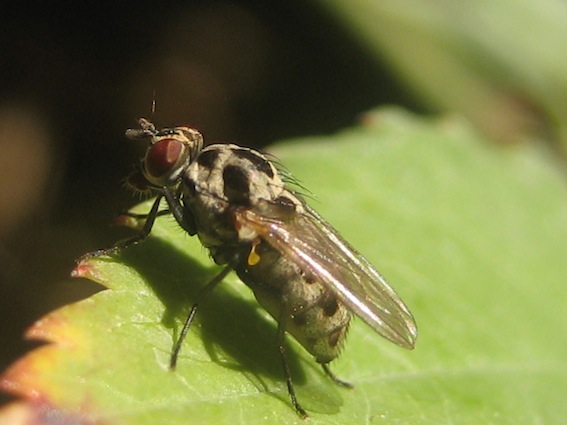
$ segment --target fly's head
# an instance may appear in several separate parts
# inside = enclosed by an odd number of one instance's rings
[[[140,140],[147,140],[150,144],[143,159],[135,171],[129,176],[127,181],[128,185],[140,192],[151,192],[165,187],[176,188],[179,184],[182,174],[201,151],[203,147],[203,138],[200,132],[190,127],[182,126],[157,130],[151,122],[143,118],[139,120],[140,129],[130,129],[126,131],[126,136],[131,139]]]

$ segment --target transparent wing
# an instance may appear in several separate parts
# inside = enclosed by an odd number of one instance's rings
[[[236,218],[239,224],[251,228],[271,245],[298,265],[301,269],[310,271],[344,304],[378,333],[393,342],[405,348],[413,349],[417,336],[417,329],[413,316],[397,294],[367,260],[339,235],[337,231],[305,204],[306,213],[288,212],[277,213],[279,206],[264,200],[256,208],[237,211]]]

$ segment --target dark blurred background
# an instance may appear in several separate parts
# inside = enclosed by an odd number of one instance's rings
[[[25,328],[50,310],[100,290],[94,283],[69,278],[75,259],[87,251],[108,246],[127,233],[109,225],[117,212],[138,202],[121,184],[146,147],[124,139],[124,131],[142,116],[150,118],[159,126],[190,125],[203,131],[206,141],[236,141],[246,146],[263,147],[281,138],[331,132],[354,123],[360,113],[379,104],[396,103],[412,108],[416,104],[399,89],[391,75],[375,61],[370,62],[353,37],[348,36],[336,20],[303,1],[272,2],[244,1],[79,2],[70,4],[4,5],[0,20],[0,253],[0,371],[32,346],[21,338]]]

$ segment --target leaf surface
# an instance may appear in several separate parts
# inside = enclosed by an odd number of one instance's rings
[[[299,399],[310,414],[309,424],[355,424],[376,422],[386,424],[561,424],[567,415],[564,397],[567,392],[566,288],[567,192],[564,180],[549,157],[530,146],[501,149],[488,144],[457,118],[431,122],[388,109],[368,114],[362,125],[331,136],[305,138],[279,144],[270,150],[317,198],[310,203],[381,271],[415,314],[420,334],[415,351],[409,352],[384,340],[359,320],[353,322],[343,355],[331,365],[334,372],[355,385],[353,391],[335,387],[305,351],[290,338],[290,361]],[[82,301],[57,310],[35,323],[27,336],[49,342],[15,363],[1,378],[2,389],[21,396],[20,408],[41,419],[54,412],[84,424],[303,424],[290,406],[276,348],[275,324],[257,304],[249,290],[232,274],[205,300],[183,346],[176,372],[167,370],[170,351],[190,306],[199,290],[219,271],[196,240],[181,231],[170,216],[159,218],[150,239],[111,258],[92,259],[78,266],[74,274],[96,281],[108,289]],[[15,406],[0,411],[0,423],[19,423],[6,419]],[[135,208],[138,213],[149,210],[148,202]]]

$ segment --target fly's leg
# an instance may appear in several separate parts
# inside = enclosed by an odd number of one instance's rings
[[[286,312],[285,301],[281,307],[278,324],[277,335],[278,347],[286,381],[289,396],[292,404],[299,416],[303,419],[307,418],[308,416],[305,410],[301,406],[297,400],[286,355],[285,346],[285,334],[287,318],[288,316]]]
[[[157,216],[160,215],[159,211],[160,202],[163,196],[160,193],[154,202],[150,211],[146,216],[146,221],[142,230],[137,235],[118,243],[111,248],[101,249],[87,253],[80,257],[77,261],[79,263],[90,258],[115,254],[126,248],[139,243],[143,241],[150,233]]]
[[[194,236],[197,232],[197,229],[195,219],[192,213],[191,213],[186,209],[184,209],[178,195],[174,194],[171,190],[164,186],[163,191],[163,195],[165,198],[169,207],[167,211],[171,213],[174,217],[177,222],[190,236]]]
[[[326,375],[335,383],[340,386],[351,389],[353,388],[353,385],[348,382],[344,381],[339,378],[331,371],[329,367],[329,363],[322,363],[321,365]]]
[[[168,208],[155,213],[154,219],[161,216],[168,215],[173,215],[178,224],[191,236],[196,235],[196,226],[194,218],[188,211],[183,208],[178,194],[174,194],[171,190],[164,186],[162,195],[166,200],[168,204]],[[136,219],[147,219],[151,213],[143,214],[132,213],[128,211],[120,213],[122,215]]]
[[[151,213],[133,213],[129,211],[121,211],[119,215],[141,220],[143,220],[147,219],[150,214]],[[156,214],[156,218],[162,216],[171,214],[171,212],[168,208],[164,210],[158,211]]]
[[[173,347],[170,359],[170,369],[174,370],[176,367],[178,356],[183,342],[187,334],[195,316],[200,303],[227,275],[233,268],[232,264],[229,264],[202,289],[197,296],[195,302],[192,306],[179,336],[179,337]]]

